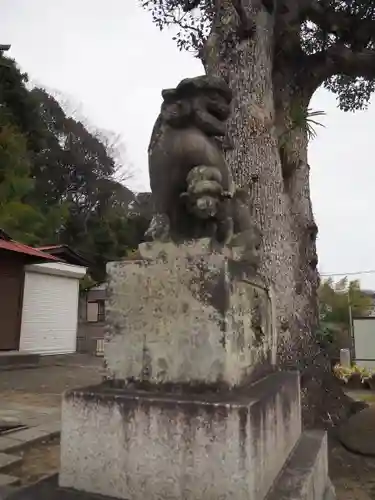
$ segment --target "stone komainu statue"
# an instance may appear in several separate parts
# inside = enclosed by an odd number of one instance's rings
[[[163,101],[160,113],[153,130],[149,148],[149,175],[154,204],[154,216],[146,235],[148,239],[171,240],[180,241],[185,239],[211,236],[219,242],[225,243],[229,241],[233,232],[233,222],[230,213],[230,205],[234,189],[231,175],[224,158],[220,141],[226,134],[226,120],[229,116],[232,96],[231,90],[221,78],[203,76],[184,80],[175,88],[162,91]]]
[[[149,147],[149,175],[154,204],[154,216],[146,233],[146,239],[165,241],[171,239],[177,242],[193,238],[210,237],[215,241],[222,244],[229,244],[235,235],[240,235],[246,246],[259,247],[260,236],[256,236],[250,215],[248,194],[240,189],[235,190],[230,171],[223,155],[222,141],[226,134],[226,121],[229,116],[232,93],[225,81],[217,77],[202,76],[183,80],[176,88],[162,91],[163,101],[160,113],[153,130]]]

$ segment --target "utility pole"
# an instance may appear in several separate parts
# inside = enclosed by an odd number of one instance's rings
[[[349,292],[348,295],[348,304],[349,312],[350,330],[350,331],[353,336],[353,323],[352,312],[352,308],[351,306]]]
[[[352,345],[351,352],[351,358],[354,357],[354,337],[353,324],[352,309],[350,299],[350,285],[348,288],[348,292],[347,296],[348,300],[349,323],[349,327],[351,342],[351,347]]]

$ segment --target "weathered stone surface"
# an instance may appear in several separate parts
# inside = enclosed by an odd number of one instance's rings
[[[143,260],[110,263],[107,268],[109,279],[107,313],[109,328],[109,341],[104,349],[107,367],[114,378],[122,380],[138,380],[156,383],[220,383],[234,386],[243,383],[271,366],[275,362],[276,348],[276,336],[272,314],[272,302],[269,291],[260,284],[248,279],[245,268],[231,250],[211,251],[209,239],[204,239],[180,246],[158,243],[146,244],[140,247]]]
[[[372,405],[349,418],[347,422],[340,427],[339,432],[339,438],[343,445],[349,450],[355,453],[368,456],[375,456],[375,406]]]
[[[280,471],[299,438],[301,431],[299,385],[298,372],[273,374],[248,387],[222,393],[192,393],[168,394],[163,391],[157,392],[106,389],[102,387],[71,391],[64,396],[62,414],[61,461],[60,486],[126,499],[141,500],[219,498],[223,500],[262,500]]]
[[[324,495],[323,500],[336,500],[337,498],[335,488],[332,483],[330,479],[329,478],[328,482]]]
[[[303,433],[285,468],[265,500],[332,500],[336,499],[333,487],[328,477],[328,462],[327,439],[326,433],[321,431],[309,431]]]

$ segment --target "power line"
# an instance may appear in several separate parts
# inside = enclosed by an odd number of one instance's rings
[[[356,275],[371,274],[375,274],[375,270],[367,270],[363,271],[351,272],[341,273],[343,272],[335,273],[320,273],[319,272],[320,276],[324,276],[328,277],[332,276],[343,276]]]

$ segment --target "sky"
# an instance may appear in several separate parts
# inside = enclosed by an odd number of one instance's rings
[[[10,54],[29,75],[31,81],[57,91],[94,126],[119,134],[126,147],[126,159],[134,176],[127,184],[136,191],[148,190],[147,148],[152,128],[160,108],[162,89],[175,86],[182,78],[203,74],[201,63],[188,54],[178,51],[169,31],[160,32],[152,22],[151,15],[140,8],[138,0],[5,0],[0,0],[0,43],[11,43]],[[354,273],[358,271],[375,270],[375,230],[372,226],[372,211],[375,205],[375,138],[370,131],[375,122],[375,101],[365,112],[345,113],[337,109],[335,96],[320,88],[312,98],[311,109],[324,111],[328,114],[319,120],[325,125],[317,130],[319,136],[310,144],[309,159],[311,170],[311,191],[315,218],[319,228],[318,243],[319,269],[321,273]],[[360,278],[362,287],[375,289],[375,273],[354,275],[349,278]]]

